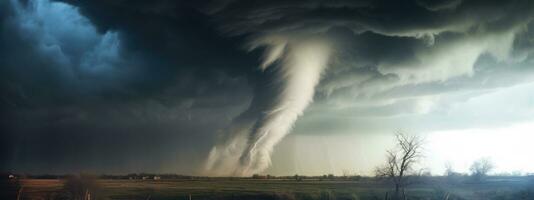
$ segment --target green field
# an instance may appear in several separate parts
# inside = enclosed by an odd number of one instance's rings
[[[233,179],[213,179],[209,180],[96,180],[97,189],[92,189],[92,199],[149,199],[153,200],[160,199],[186,199],[286,199],[384,199],[386,192],[391,193],[391,186],[387,183],[371,179],[355,181],[345,180],[274,180]],[[445,196],[449,196],[448,200],[457,199],[534,199],[534,185],[530,177],[511,177],[499,178],[495,177],[480,183],[472,183],[465,181],[450,183],[443,178],[434,178],[409,186],[405,192],[409,199],[445,199]],[[68,199],[73,197],[66,195],[68,191],[64,186],[65,180],[43,180],[27,179],[19,181],[22,188],[22,199]]]

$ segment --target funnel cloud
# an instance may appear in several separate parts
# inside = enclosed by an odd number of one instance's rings
[[[206,171],[218,175],[231,175],[246,176],[264,171],[271,163],[271,156],[274,146],[288,134],[298,118],[313,100],[315,89],[327,65],[331,50],[328,42],[317,38],[303,39],[292,39],[285,37],[269,37],[255,40],[250,46],[251,50],[265,46],[265,51],[260,68],[269,77],[264,84],[256,89],[269,95],[255,96],[249,108],[243,113],[255,115],[255,119],[249,120],[243,126],[240,120],[235,121],[229,126],[233,127],[223,131],[230,136],[214,147],[210,154],[206,166]]]

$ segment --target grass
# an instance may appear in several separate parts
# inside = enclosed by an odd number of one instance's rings
[[[355,199],[359,200],[368,199],[384,199],[385,193],[391,191],[391,186],[385,183],[371,180],[349,181],[330,181],[308,180],[299,181],[291,180],[265,180],[243,179],[230,180],[226,179],[215,179],[211,180],[96,180],[99,188],[97,199],[148,199],[152,200],[205,199],[274,199]],[[433,179],[421,184],[409,186],[406,191],[409,199],[444,199],[444,196],[449,195],[449,200],[464,199],[533,199],[533,185],[527,176],[523,178],[509,178],[491,179],[481,183],[470,183],[466,181],[454,184],[444,183],[442,179]],[[63,187],[65,180],[42,180],[28,179],[19,181],[24,189],[23,199],[68,199],[68,196],[62,195],[66,192]]]

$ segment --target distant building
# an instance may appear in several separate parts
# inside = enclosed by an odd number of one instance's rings
[[[148,176],[144,176],[143,175],[142,180],[148,180],[150,178]]]
[[[153,179],[156,180],[160,180],[162,178],[159,176],[154,176]]]

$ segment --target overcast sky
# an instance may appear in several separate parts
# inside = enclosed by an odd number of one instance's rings
[[[208,175],[247,175],[251,173],[269,173],[278,175],[344,173],[368,174],[383,161],[386,149],[393,147],[393,134],[398,131],[423,135],[427,140],[424,167],[441,174],[448,161],[460,171],[465,171],[474,159],[488,157],[495,161],[498,171],[534,171],[534,159],[525,152],[534,152],[531,142],[534,137],[534,2],[527,0],[495,1],[479,0],[351,1],[265,1],[243,0],[203,1],[146,1],[6,0],[0,3],[0,170],[34,173],[70,173],[84,171],[104,173],[157,172]]]

